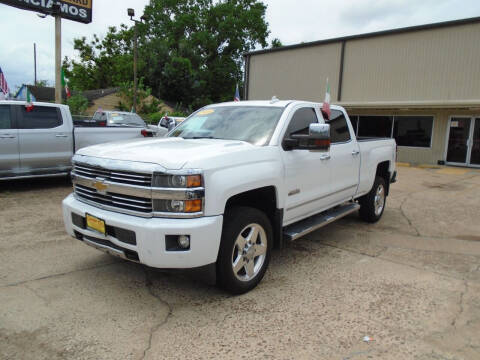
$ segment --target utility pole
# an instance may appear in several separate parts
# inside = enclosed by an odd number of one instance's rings
[[[137,21],[135,21],[134,28],[134,86],[133,105],[133,109],[136,114],[137,111],[137,40],[138,36],[137,29]]]
[[[36,43],[34,43],[34,86],[36,86],[37,82],[37,73],[36,56]]]
[[[137,106],[137,86],[138,88],[137,79],[137,59],[138,53],[137,55],[138,49],[138,35],[137,24],[145,21],[147,19],[146,18],[143,14],[140,18],[140,21],[133,19],[135,15],[134,9],[130,8],[126,10],[129,17],[130,15],[130,20],[134,22],[134,84],[133,105],[133,109],[136,114]]]
[[[62,103],[61,77],[61,18],[59,10],[54,16],[55,18],[55,103],[59,104]]]

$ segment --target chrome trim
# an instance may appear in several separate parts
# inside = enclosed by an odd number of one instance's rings
[[[140,212],[111,206],[88,200],[80,197],[75,193],[74,194],[75,199],[79,201],[98,208],[119,213],[147,218],[152,218],[153,214],[151,212],[145,213],[147,212]]]
[[[203,176],[203,171],[199,169],[168,170],[159,165],[148,163],[96,158],[77,154],[73,158],[72,182],[75,190],[74,195],[77,200],[102,209],[115,212],[147,218],[157,217],[172,218],[196,218],[204,215],[205,193],[204,187],[190,188],[169,188],[151,187],[153,175],[189,175],[198,174]],[[202,211],[195,213],[183,213],[155,212],[153,208],[153,199],[166,200],[185,200],[202,199]],[[105,201],[113,202],[111,206],[95,201],[96,196],[100,202],[103,196],[108,197]],[[107,188],[99,192],[94,186],[99,183]],[[136,185],[120,182],[123,181],[145,183],[145,185]],[[122,195],[136,197],[141,199],[131,199],[123,198]],[[138,211],[125,209],[124,207],[138,208]],[[89,189],[82,189],[78,185]],[[117,203],[119,207],[112,205]]]
[[[186,200],[201,199],[205,196],[205,191],[203,187],[198,187],[196,188],[152,188],[152,199],[175,200]]]
[[[121,194],[131,196],[147,198],[152,199],[152,188],[143,186],[135,185],[128,185],[105,180],[101,182],[109,187],[106,190],[107,192]],[[74,185],[77,184],[91,188],[95,189],[94,185],[98,180],[91,178],[86,177],[76,174],[75,169],[72,173],[72,182]]]

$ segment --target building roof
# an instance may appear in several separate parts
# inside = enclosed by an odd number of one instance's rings
[[[432,29],[455,26],[480,22],[480,17],[472,17],[463,19],[434,23],[386,30],[361,34],[340,37],[296,44],[284,46],[276,48],[253,51],[245,53],[244,56],[254,55],[301,48],[322,45],[332,43],[358,39],[369,38],[388,35],[411,32]]]

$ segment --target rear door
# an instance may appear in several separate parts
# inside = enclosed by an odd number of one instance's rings
[[[19,166],[19,156],[18,131],[11,105],[1,104],[0,107],[0,178],[18,170]]]
[[[332,175],[331,189],[332,195],[332,201],[336,203],[352,198],[356,192],[359,181],[360,159],[359,147],[353,135],[345,115],[341,110],[332,110],[330,119],[327,124],[330,124],[331,141],[330,156],[331,156],[330,163]]]
[[[27,112],[24,106],[16,106],[19,122],[19,138],[20,164],[22,171],[33,172],[46,171],[50,172],[55,171],[64,171],[70,167],[73,145],[72,133],[69,125],[64,122],[60,107],[35,105],[32,111]]]

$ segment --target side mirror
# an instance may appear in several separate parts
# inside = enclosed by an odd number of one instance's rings
[[[322,151],[328,151],[330,147],[330,125],[328,124],[311,123],[309,126],[309,134],[294,134],[284,140],[282,145],[285,150],[301,149],[305,150]]]

